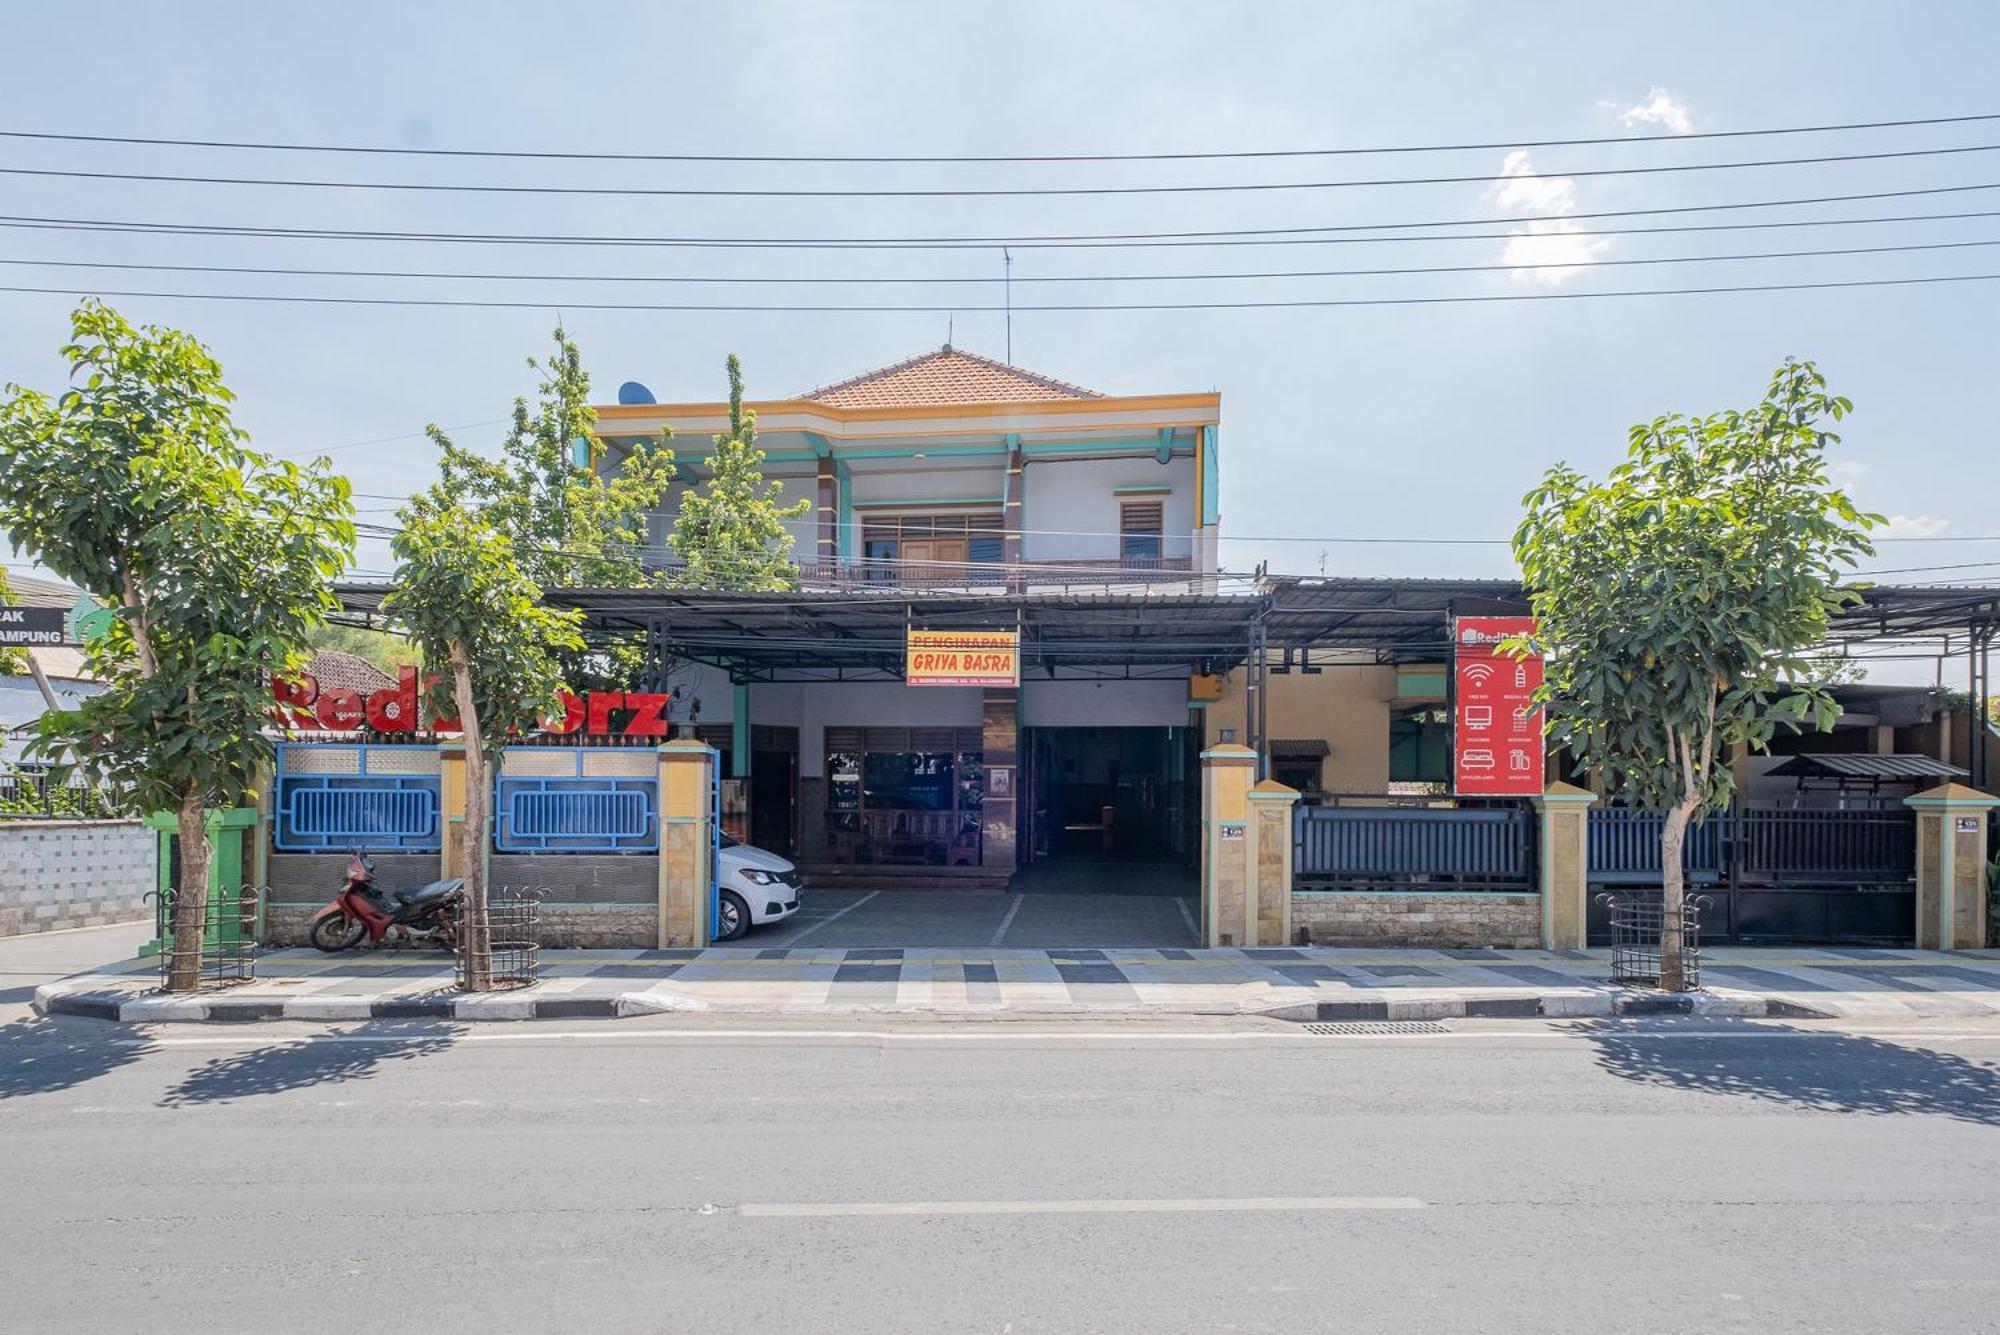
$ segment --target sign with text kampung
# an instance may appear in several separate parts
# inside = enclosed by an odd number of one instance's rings
[[[1459,617],[1453,623],[1454,665],[1453,738],[1454,794],[1461,796],[1534,796],[1544,792],[1544,714],[1533,699],[1543,680],[1544,665],[1538,654],[1519,659],[1499,650],[1504,641],[1534,632],[1536,621],[1529,617]]]
[[[909,629],[906,644],[906,684],[913,686],[952,686],[1013,687],[1019,685],[1019,637],[1016,631],[938,631]]]
[[[60,608],[24,607],[0,607],[0,646],[58,646],[65,643],[66,612]]]

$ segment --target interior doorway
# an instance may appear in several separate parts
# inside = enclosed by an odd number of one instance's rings
[[[1176,727],[1048,727],[1023,730],[1023,750],[1028,760],[1026,786],[1032,797],[1027,844],[1033,863],[1185,863],[1193,842],[1196,762],[1189,754],[1193,730]]]

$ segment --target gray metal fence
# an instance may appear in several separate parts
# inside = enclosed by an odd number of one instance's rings
[[[1294,882],[1303,886],[1364,889],[1517,891],[1533,888],[1535,873],[1535,816],[1525,807],[1477,808],[1411,808],[1303,807],[1295,809]]]

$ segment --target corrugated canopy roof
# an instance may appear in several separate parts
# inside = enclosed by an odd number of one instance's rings
[[[1793,756],[1768,771],[1770,777],[1819,778],[1899,783],[1933,781],[1967,777],[1968,771],[1924,755],[1902,754],[1882,755],[1874,754],[1828,753]]]
[[[550,603],[582,610],[586,637],[598,642],[650,638],[656,650],[714,664],[754,680],[899,679],[905,631],[912,626],[931,629],[1019,628],[1023,634],[1022,671],[1099,670],[1105,675],[1183,675],[1193,667],[1219,672],[1244,662],[1260,621],[1274,656],[1309,651],[1366,662],[1442,662],[1450,658],[1449,620],[1454,615],[1526,613],[1527,605],[1519,584],[1500,580],[1312,579],[1268,579],[1250,593],[1160,593],[1145,587],[1077,593],[1009,593],[997,585],[976,592],[935,592],[876,587],[749,593],[645,587],[551,590]],[[1962,632],[1972,623],[2000,624],[2000,589],[1877,587],[1834,623],[1836,641]],[[374,614],[389,586],[367,583],[338,589],[352,613]]]

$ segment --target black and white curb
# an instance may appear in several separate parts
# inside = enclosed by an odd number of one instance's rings
[[[1383,1000],[1318,1002],[1261,1012],[1272,1018],[1301,1022],[1337,1022],[1482,1018],[1579,1018],[1669,1016],[1737,1018],[1840,1019],[1840,1014],[1829,1007],[1811,1007],[1787,998],[1696,993],[1671,994],[1577,989],[1526,996],[1416,996]]]
[[[39,1014],[80,1016],[129,1024],[142,1023],[401,1020],[487,1021],[605,1019],[706,1009],[704,1002],[650,992],[579,996],[496,993],[469,995],[446,993],[384,997],[336,996],[281,998],[182,997],[112,991],[73,991],[44,986],[36,991],[32,1005]]]

